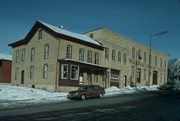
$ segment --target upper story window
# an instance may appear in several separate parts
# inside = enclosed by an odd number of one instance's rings
[[[48,75],[48,64],[44,64],[43,71],[43,78],[46,79],[47,79]]]
[[[147,54],[148,53],[144,52],[144,62],[148,61],[147,60]]]
[[[142,59],[141,54],[141,50],[139,48],[138,53],[138,59],[142,60],[140,59]]]
[[[84,49],[80,48],[79,51],[79,61],[84,61]]]
[[[105,50],[105,58],[108,59],[109,59],[109,48],[106,47]]]
[[[127,59],[125,52],[123,55],[123,63],[126,64],[126,57]]]
[[[33,79],[34,75],[34,66],[31,66],[30,69],[30,79]]]
[[[135,59],[135,47],[133,47],[132,50],[132,58]]]
[[[71,59],[72,57],[72,46],[70,45],[67,46],[66,54],[66,58],[67,58]]]
[[[119,50],[118,55],[118,62],[121,63],[121,52]]]
[[[49,44],[46,44],[44,47],[44,59],[48,59],[49,53]]]
[[[115,60],[115,57],[116,51],[114,50],[112,50],[112,60],[116,61]]]
[[[95,64],[99,64],[99,53],[96,52],[95,55]]]
[[[164,60],[164,68],[166,68],[166,60]]]
[[[61,67],[61,79],[67,79],[68,77],[68,64],[62,64]]]
[[[35,48],[33,48],[35,47],[31,48],[31,61],[34,61],[35,57]]]
[[[42,30],[41,28],[38,32],[38,39],[42,39]]]
[[[16,64],[19,60],[19,50],[16,50]]]
[[[23,63],[25,60],[25,48],[23,48],[22,51],[22,59],[21,59]]]
[[[157,67],[157,56],[155,56],[155,64]]]
[[[162,67],[162,57],[160,60],[160,67]]]
[[[90,39],[91,37],[93,40],[94,36],[92,32],[90,35]]]
[[[87,62],[92,63],[92,51],[88,50],[87,58]]]

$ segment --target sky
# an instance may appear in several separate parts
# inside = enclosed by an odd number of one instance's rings
[[[34,23],[38,20],[57,26],[63,26],[67,30],[78,33],[82,33],[86,32],[102,27],[108,28],[112,31],[127,37],[138,42],[147,46],[149,46],[149,36],[164,31],[169,31],[165,34],[160,36],[152,36],[152,48],[166,54],[168,54],[170,59],[175,58],[180,58],[180,0],[0,0],[0,53],[7,54],[11,54],[12,50],[8,45],[9,44],[24,38],[30,30]]]

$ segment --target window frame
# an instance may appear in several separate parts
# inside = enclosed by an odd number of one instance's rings
[[[79,51],[79,61],[84,61],[84,52],[85,52],[83,48],[80,48]]]
[[[46,44],[44,47],[44,59],[48,59],[49,55],[49,44]]]
[[[22,56],[21,61],[24,62],[25,60],[25,51],[26,51],[24,47],[22,50]]]
[[[123,63],[126,64],[127,64],[127,56],[125,52],[123,55]]]
[[[109,60],[109,48],[105,47],[105,59]]]
[[[43,79],[47,79],[48,77],[48,64],[44,64],[43,69]]]
[[[116,50],[113,49],[112,52],[112,60],[115,61]]]
[[[34,66],[32,64],[30,67],[30,79],[33,79],[34,77]]]
[[[68,59],[72,59],[72,46],[71,45],[67,45],[66,52],[66,58]]]
[[[73,80],[79,80],[79,74],[80,74],[79,70],[79,66],[77,65],[75,65],[71,64],[70,67],[70,79]],[[77,77],[76,78],[72,78],[72,67],[77,67],[77,73],[76,71]]]
[[[16,63],[19,62],[19,50],[16,50]]]
[[[35,47],[32,47],[31,50],[31,61],[34,61],[35,59]]]
[[[38,40],[42,39],[42,29],[39,29],[38,34]]]
[[[100,53],[96,52],[95,53],[94,63],[98,65],[99,63],[99,54]]]
[[[68,64],[61,64],[61,79],[68,79],[68,68]],[[66,66],[67,67],[67,71],[64,71],[64,66]],[[67,77],[64,77],[64,72],[67,73]]]
[[[118,51],[118,62],[121,63],[121,51]]]
[[[88,50],[87,57],[87,62],[92,63],[92,51],[90,50]]]

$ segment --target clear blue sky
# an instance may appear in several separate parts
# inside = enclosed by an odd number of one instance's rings
[[[111,30],[127,37],[145,45],[149,46],[149,35],[150,33],[154,34],[166,30],[169,32],[164,35],[152,38],[152,47],[157,50],[167,54],[170,54],[170,58],[180,58],[180,0],[0,0],[0,53],[7,53],[7,54],[11,52],[11,48],[7,46],[8,44],[24,38],[37,19],[47,23],[58,26],[63,25],[65,29],[75,32],[79,33],[83,33],[100,27],[105,27]]]

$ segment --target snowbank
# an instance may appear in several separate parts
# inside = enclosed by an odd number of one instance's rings
[[[54,92],[56,93],[48,92],[43,90],[17,86],[6,85],[2,84],[4,85],[0,85],[0,109],[9,108],[14,108],[31,105],[36,104],[40,104],[55,103],[64,101],[68,101],[67,97],[66,99],[68,93],[62,92]],[[105,96],[111,96],[119,94],[130,94],[140,92],[157,90],[157,86],[155,85],[156,86],[146,87],[148,86],[138,87],[130,87],[130,86],[120,89],[116,87],[112,86],[112,87],[105,89],[106,93]]]

